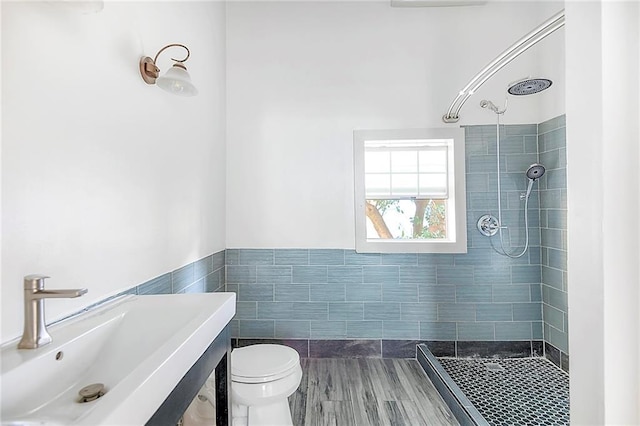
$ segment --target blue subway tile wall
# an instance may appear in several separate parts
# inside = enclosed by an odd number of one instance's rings
[[[172,273],[168,273],[161,276],[155,278],[135,287],[138,295],[155,294],[172,294]]]
[[[226,262],[225,257],[225,251],[223,250],[203,258],[170,272],[133,287],[130,292],[139,295],[164,294],[193,293],[218,292],[225,291],[225,266]],[[239,305],[237,309],[242,309],[246,311],[247,307],[243,305]]]
[[[491,256],[481,255],[474,249],[467,259],[462,255],[430,255],[421,261],[417,255],[362,256],[352,250],[324,250],[316,256],[315,249],[287,251],[265,249],[259,256],[254,248],[246,259],[273,259],[275,265],[255,264],[227,265],[227,291],[237,291],[238,307],[235,321],[236,338],[307,338],[323,340],[350,338],[360,339],[485,340],[532,340],[533,330],[542,329],[542,315],[540,281],[540,264],[523,264],[520,259],[510,263],[502,259],[496,264]],[[325,259],[329,264],[301,264],[303,258],[307,261]],[[549,293],[548,298],[558,305],[562,304],[562,297]],[[238,248],[234,259],[240,262],[243,250]],[[289,266],[282,263],[287,258],[293,261]],[[477,265],[469,261],[477,258]],[[505,326],[496,326],[500,323],[509,323]],[[339,258],[344,264],[336,265]]]
[[[311,339],[390,339],[494,341],[542,339],[543,324],[542,300],[553,300],[556,306],[564,304],[561,296],[540,289],[545,272],[541,267],[542,258],[557,266],[567,258],[560,253],[567,236],[555,228],[567,222],[556,210],[567,199],[560,188],[567,180],[555,175],[549,190],[546,181],[534,189],[529,203],[530,248],[524,256],[514,259],[496,253],[492,246],[500,246],[499,239],[481,236],[475,227],[477,219],[488,212],[497,216],[497,186],[496,129],[494,125],[466,126],[466,159],[468,252],[463,254],[364,254],[345,249],[227,249],[227,290],[237,292],[240,309],[233,321],[236,338],[305,338],[308,333]],[[539,161],[538,125],[509,125],[501,127],[501,182],[505,249],[511,253],[524,245],[523,201],[519,197],[527,188],[525,172],[529,165]],[[560,150],[562,146],[555,134],[544,141],[551,165],[560,165]],[[543,236],[552,246],[541,247],[539,206],[545,211],[544,225],[553,224]],[[539,127],[549,133],[557,132],[557,127],[546,122]]]
[[[540,188],[541,274],[541,293],[544,323],[544,342],[560,350],[562,357],[568,360],[567,293],[567,213],[566,194],[567,190],[566,177],[566,121],[564,115],[539,124],[538,131],[540,161],[547,169],[547,173],[539,180]]]

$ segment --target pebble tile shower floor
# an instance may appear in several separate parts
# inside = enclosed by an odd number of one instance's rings
[[[439,357],[438,360],[457,385],[490,425],[569,425],[569,375],[544,358],[500,359],[460,358]]]

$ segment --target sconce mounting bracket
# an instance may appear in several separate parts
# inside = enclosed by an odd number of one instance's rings
[[[153,59],[149,57],[142,57],[139,64],[140,68],[140,72],[143,79],[147,84],[155,84],[156,80],[159,75],[159,70],[155,63]]]

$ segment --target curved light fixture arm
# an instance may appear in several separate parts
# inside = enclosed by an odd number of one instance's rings
[[[177,62],[182,63],[189,59],[190,53],[189,49],[184,45],[175,43],[164,46],[162,49],[160,49],[153,60],[154,64],[155,64],[160,54],[165,50],[171,47],[181,47],[185,49],[187,53],[185,58],[181,60],[175,59],[176,58],[171,58],[171,60]]]
[[[471,79],[463,89],[458,94],[443,117],[444,123],[453,123],[459,121],[459,113],[462,107],[469,97],[473,95],[488,79],[522,53],[527,50],[538,42],[558,29],[564,26],[565,19],[564,10],[556,14],[519,40],[513,45],[503,52]]]
[[[160,54],[165,50],[171,47],[183,47],[186,51],[186,57],[183,59],[179,59],[171,58],[171,60],[175,62],[174,66],[187,70],[183,63],[190,57],[190,51],[185,45],[174,43],[165,46],[159,50],[153,59],[147,56],[141,57],[139,64],[141,75],[144,81],[148,84],[155,84],[156,80],[159,76],[160,70],[157,66],[156,62]]]

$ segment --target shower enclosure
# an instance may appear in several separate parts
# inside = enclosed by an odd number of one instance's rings
[[[482,329],[486,321],[499,320],[514,321],[509,323],[495,323],[495,342],[466,341],[462,328],[458,328],[458,340],[454,347],[428,342],[418,351],[418,358],[434,383],[442,382],[441,390],[452,411],[479,424],[545,424],[562,425],[568,423],[568,373],[566,259],[566,161],[564,115],[541,123],[525,125],[486,125],[466,127],[468,173],[468,222],[472,223],[486,216],[492,218],[492,225],[469,228],[471,250],[489,252],[486,268],[492,271],[492,305],[484,304],[476,306],[476,329]],[[532,342],[523,342],[518,334],[502,332],[504,328],[525,326],[521,321],[532,320]],[[539,272],[536,278],[525,278],[514,275],[522,269]],[[508,283],[504,275],[510,273],[513,281]],[[446,389],[458,389],[447,397]],[[485,237],[484,228],[494,235]],[[529,288],[530,294],[520,291]],[[509,308],[505,301],[513,302]],[[522,284],[537,280],[529,285]]]
[[[524,96],[536,94],[552,87],[553,81],[545,78],[526,78],[507,85],[503,107],[489,100],[480,100],[479,107],[495,113],[496,125],[466,126],[469,171],[473,174],[466,181],[482,180],[480,173],[488,172],[487,189],[484,198],[471,194],[468,203],[472,247],[481,246],[492,252],[489,263],[497,270],[500,265],[512,265],[512,272],[524,264],[533,269],[540,268],[539,284],[532,285],[527,305],[531,309],[526,313],[520,311],[521,305],[513,303],[511,311],[485,313],[483,308],[476,313],[476,322],[499,318],[515,321],[525,319],[540,319],[540,329],[533,323],[531,346],[508,342],[486,345],[479,342],[457,342],[453,349],[431,343],[420,345],[417,358],[462,424],[537,424],[566,425],[569,421],[568,342],[566,239],[566,160],[564,115],[532,125],[502,125],[501,119],[506,113],[509,96]],[[443,118],[446,123],[458,122],[460,110],[466,101],[486,81],[515,57],[564,24],[564,15],[561,11],[513,45],[475,76],[458,95]],[[492,301],[500,303],[502,288],[494,285]],[[502,279],[497,274],[494,284]],[[499,326],[495,324],[496,340]],[[526,135],[534,129],[535,135]]]

